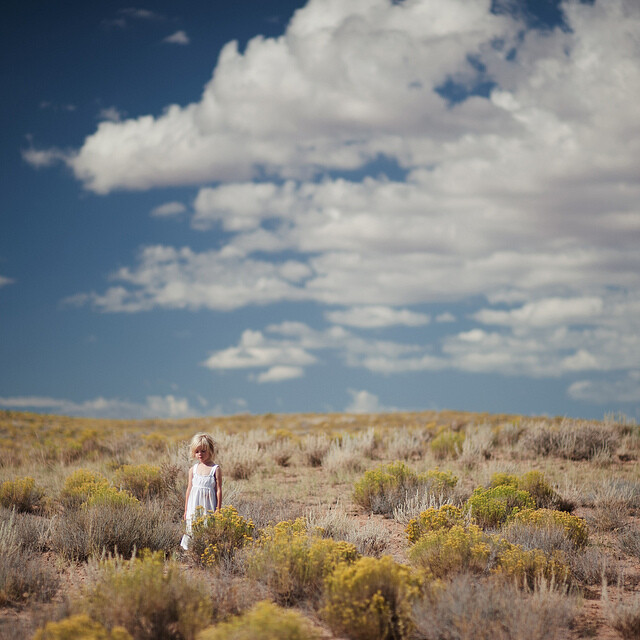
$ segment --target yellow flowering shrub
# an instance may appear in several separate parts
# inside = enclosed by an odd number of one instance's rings
[[[520,476],[504,473],[496,473],[492,475],[489,485],[491,488],[503,485],[507,485],[520,490],[527,491],[535,502],[536,507],[547,507],[551,505],[556,497],[556,493],[546,480],[541,472],[533,470],[525,473]]]
[[[411,519],[406,528],[407,537],[410,544],[415,544],[423,534],[430,531],[444,529],[448,529],[455,525],[465,526],[465,517],[462,511],[458,508],[450,504],[446,504],[438,508],[432,507],[420,513],[418,518]]]
[[[510,474],[503,472],[497,472],[492,474],[489,484],[490,488],[502,485],[507,485],[518,489],[518,476],[514,474]]]
[[[321,612],[334,632],[354,640],[400,640],[407,637],[413,628],[411,614],[412,604],[419,594],[419,580],[408,567],[397,563],[388,555],[381,558],[362,557],[351,565],[343,564],[337,567],[325,580],[325,605]]]
[[[43,629],[40,629],[33,635],[32,640],[132,640],[132,636],[122,627],[116,627],[109,631],[101,624],[93,620],[87,614],[78,614],[56,622],[48,622]]]
[[[534,525],[538,527],[556,527],[562,529],[565,535],[577,548],[581,548],[585,547],[588,541],[588,526],[584,519],[562,511],[547,509],[526,509],[513,515],[512,521],[522,523]]]
[[[192,552],[197,561],[205,565],[212,565],[224,558],[231,558],[237,550],[251,542],[255,526],[253,522],[242,517],[233,506],[228,505],[217,511],[205,511],[202,507],[198,508],[192,522]]]
[[[61,494],[62,501],[68,507],[77,507],[88,499],[91,494],[96,492],[101,488],[105,488],[109,486],[108,480],[101,474],[84,469],[78,469],[70,474],[65,480]]]
[[[533,588],[537,580],[542,578],[560,583],[564,582],[569,576],[570,570],[564,559],[563,555],[558,551],[548,554],[540,549],[525,550],[519,545],[514,545],[503,541],[503,547],[498,557],[498,564],[494,571],[517,579],[519,583]]]
[[[138,465],[124,465],[115,473],[115,484],[120,488],[128,491],[139,499],[144,499],[162,494],[164,490],[164,484],[160,467],[156,465],[144,464]]]
[[[31,512],[39,506],[44,495],[44,492],[36,486],[34,478],[30,477],[23,477],[12,480],[7,480],[0,485],[0,505],[5,508],[14,509],[20,512]]]
[[[303,518],[292,521],[284,521],[264,529],[247,556],[247,573],[252,577],[268,585],[282,604],[291,604],[307,597],[317,597],[320,593],[324,578],[340,564],[353,562],[359,557],[355,545],[345,542],[322,538],[319,532],[309,531]]]
[[[520,510],[535,508],[535,502],[528,492],[516,488],[510,485],[499,485],[493,488],[485,489],[481,487],[476,489],[466,503],[469,512],[479,525],[483,527],[496,527],[502,524],[513,514]]]
[[[139,501],[127,491],[122,491],[110,486],[99,485],[95,490],[90,492],[85,502],[81,503],[83,508],[96,507],[114,507],[131,506],[139,505]]]
[[[443,578],[451,574],[464,570],[474,572],[481,572],[486,569],[490,560],[492,548],[491,540],[478,526],[471,524],[466,527],[456,524],[450,528],[437,529],[424,533],[409,550],[409,556],[413,565],[420,569],[430,578]]]
[[[321,636],[318,630],[298,612],[286,610],[274,604],[264,601],[257,604],[249,611],[229,621],[204,630],[198,635],[197,640],[319,640]]]
[[[95,506],[100,507],[138,505],[139,501],[127,491],[121,491],[110,485],[109,481],[102,475],[85,469],[78,469],[67,477],[63,486],[61,498],[64,505],[73,509],[79,506],[86,508]]]

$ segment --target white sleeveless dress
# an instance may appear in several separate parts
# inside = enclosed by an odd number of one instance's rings
[[[197,507],[201,507],[206,511],[211,511],[215,510],[217,505],[216,484],[216,479],[215,475],[218,465],[214,465],[208,475],[201,475],[197,473],[198,462],[193,468],[192,477],[192,487],[187,501],[186,518],[186,529],[187,533],[182,537],[181,543],[181,547],[186,550],[190,548],[192,540],[190,535],[191,531],[191,523]]]

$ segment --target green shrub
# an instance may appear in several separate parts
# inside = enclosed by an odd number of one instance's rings
[[[293,611],[287,611],[276,605],[263,601],[246,613],[228,622],[224,622],[212,628],[206,629],[198,635],[198,640],[320,640],[321,634],[300,614]]]
[[[412,629],[411,608],[413,602],[419,594],[419,582],[407,566],[397,564],[389,555],[378,559],[364,556],[352,564],[339,566],[325,579],[325,606],[321,612],[334,632],[354,640],[400,640],[408,636]]]
[[[366,472],[354,486],[354,500],[364,508],[374,513],[390,514],[399,505],[406,501],[407,497],[419,489],[437,494],[445,494],[457,484],[457,477],[452,475],[451,472],[434,469],[422,474],[418,474],[402,462],[394,462]]]
[[[568,579],[570,572],[563,555],[558,551],[548,554],[539,549],[524,550],[521,546],[508,544],[501,549],[498,559],[498,564],[495,571],[516,579],[519,584],[526,585],[530,588],[534,588],[536,582],[543,578],[558,584],[562,584]]]
[[[496,527],[502,524],[514,513],[523,509],[535,509],[535,502],[528,492],[517,489],[510,485],[499,485],[493,488],[485,489],[480,487],[475,490],[467,502],[467,507],[471,515],[481,527]]]
[[[37,631],[31,640],[132,640],[131,636],[123,627],[115,627],[110,632],[101,624],[93,620],[85,614],[79,614],[64,619],[57,622],[50,622],[46,624],[44,628]]]
[[[247,571],[248,575],[266,584],[273,592],[278,601],[283,604],[291,604],[306,598],[315,598],[319,596],[324,578],[338,565],[355,561],[358,556],[355,546],[345,542],[321,538],[317,533],[308,532],[304,519],[300,518],[292,522],[286,521],[265,529],[248,554],[247,563]]]
[[[212,511],[206,512],[199,506],[192,523],[192,542],[191,551],[197,562],[207,565],[213,564],[222,559],[230,559],[234,554],[236,550],[241,548],[251,541],[255,526],[251,520],[246,520],[240,516],[235,508],[229,505],[222,508],[218,511]]]
[[[436,436],[430,443],[431,450],[436,459],[455,458],[459,457],[465,437],[464,433],[447,430]]]
[[[424,533],[409,550],[409,556],[413,565],[420,569],[430,578],[443,578],[447,576],[464,570],[477,573],[484,572],[487,568],[492,556],[492,540],[478,526],[471,524],[466,527],[459,525],[454,525],[449,529],[437,529]]]
[[[450,504],[446,504],[437,509],[432,507],[420,513],[419,517],[410,520],[406,528],[407,537],[410,544],[414,544],[424,534],[433,530],[448,529],[455,525],[459,525],[464,526],[466,519],[462,511],[458,508]]]
[[[35,510],[39,507],[44,494],[42,490],[36,487],[35,480],[31,477],[25,477],[5,481],[0,486],[0,505],[3,507],[13,509],[20,512],[31,512]]]
[[[584,519],[561,511],[546,509],[526,509],[514,514],[512,520],[515,522],[529,524],[545,528],[558,528],[562,530],[567,538],[571,541],[576,548],[582,548],[586,546],[588,539],[588,527]]]
[[[198,632],[211,622],[211,608],[208,591],[205,584],[194,579],[172,560],[164,562],[162,553],[145,551],[140,556],[125,560],[120,556],[111,557],[91,566],[88,583],[83,589],[80,599],[73,603],[72,608],[79,613],[84,613],[108,628],[122,626],[137,640],[193,640]]]
[[[115,476],[115,483],[118,488],[129,491],[132,495],[141,500],[154,496],[158,496],[163,494],[165,490],[164,480],[159,465],[141,464],[139,465],[125,465],[118,469]]]

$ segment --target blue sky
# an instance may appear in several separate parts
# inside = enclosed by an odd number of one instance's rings
[[[5,133],[1,149],[3,177],[0,257],[0,408],[104,417],[177,417],[239,413],[446,409],[597,418],[613,411],[640,418],[640,121],[636,104],[640,95],[640,5],[634,0],[558,1],[493,0],[238,0],[231,2],[78,3],[12,3],[2,25]]]

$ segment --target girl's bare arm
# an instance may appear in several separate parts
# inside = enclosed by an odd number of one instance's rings
[[[187,515],[187,509],[188,501],[190,493],[192,486],[192,478],[193,468],[192,466],[189,470],[188,477],[188,484],[186,492],[185,503],[185,508],[184,512],[183,519],[186,519]]]
[[[216,510],[220,510],[222,502],[222,477],[220,467],[218,466],[215,472],[216,482]]]

